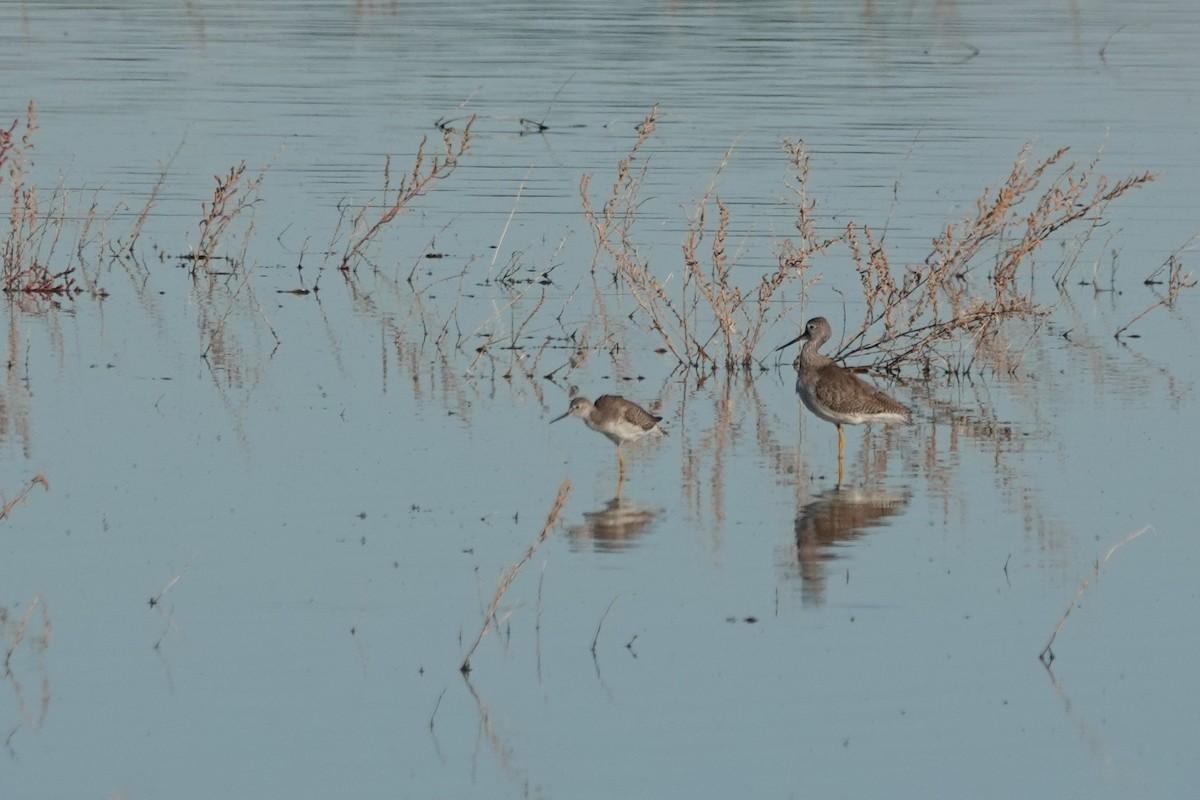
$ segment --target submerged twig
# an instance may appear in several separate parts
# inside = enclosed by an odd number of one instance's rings
[[[1083,580],[1039,656],[1043,664],[1048,668],[1055,658],[1052,647],[1057,636],[1063,629],[1070,614],[1076,606],[1084,593],[1097,578],[1115,552],[1130,542],[1151,530],[1152,526],[1148,525],[1130,534],[1109,549],[1102,559],[1096,563],[1091,574]]]
[[[149,599],[148,603],[151,608],[155,607],[160,604],[163,598],[182,578],[189,568],[197,554],[193,554],[174,577],[172,577],[162,589],[155,595]]]
[[[26,695],[23,684],[14,668],[14,657],[22,647],[41,663],[53,637],[53,627],[46,604],[40,594],[35,596],[26,604],[24,612],[19,618],[9,614],[7,607],[0,607],[0,638],[4,651],[2,668],[3,680],[10,686],[21,719],[35,727],[40,727],[47,717],[50,701],[50,682],[46,676],[44,663],[40,664],[39,670],[42,674],[40,701],[35,712]],[[19,724],[9,732],[5,740],[7,746]],[[9,746],[10,755],[13,749]]]
[[[15,507],[23,502],[35,486],[41,485],[45,491],[49,491],[49,483],[43,474],[37,473],[16,496],[11,499],[5,500],[1,497],[2,503],[0,506],[0,519],[5,519]]]
[[[1119,339],[1132,326],[1155,309],[1159,307],[1173,308],[1180,292],[1184,289],[1189,289],[1197,287],[1197,281],[1192,272],[1184,272],[1181,256],[1182,252],[1194,244],[1197,237],[1194,233],[1186,242],[1170,254],[1165,262],[1143,281],[1147,286],[1162,283],[1158,276],[1165,270],[1167,274],[1165,295],[1135,316],[1114,333],[1114,338]]]
[[[439,695],[435,704],[429,720],[429,728],[431,732],[434,730],[435,718],[441,702],[446,691],[447,687],[443,687],[442,691]]]
[[[531,559],[537,547],[544,542],[556,521],[570,489],[570,480],[565,478],[559,488],[556,498],[539,535],[528,548],[520,561],[508,569],[498,586],[485,615],[483,624],[474,642],[468,651],[460,667],[460,671],[465,674],[471,671],[470,661],[471,657],[489,629],[497,611],[501,599],[515,578],[520,569]]]
[[[605,620],[613,605],[615,604],[617,597],[614,597],[607,606],[605,611],[600,618],[591,646],[591,652],[594,658],[596,655],[596,650],[601,629]]]

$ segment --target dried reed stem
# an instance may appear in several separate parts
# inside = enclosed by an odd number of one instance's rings
[[[598,623],[590,650],[590,651],[594,659],[596,656],[596,651],[601,630],[604,622],[616,601],[618,597],[614,597],[610,602],[601,616]]]
[[[48,649],[53,637],[53,625],[46,605],[41,595],[36,595],[26,604],[24,612],[19,619],[14,619],[5,607],[0,606],[0,640],[4,641],[3,673],[17,703],[18,712],[22,718],[38,728],[47,718],[50,700],[50,681],[45,675],[45,666],[40,667],[43,675],[39,706],[35,714],[27,701],[22,683],[14,669],[13,658],[29,636],[29,645],[27,649],[40,659]],[[35,617],[40,617],[40,627]]]
[[[369,219],[373,207],[369,203],[356,210],[352,220],[351,233],[339,265],[341,271],[353,271],[366,256],[365,249],[414,199],[426,193],[436,182],[449,176],[469,149],[472,124],[476,121],[473,115],[462,130],[447,126],[441,129],[443,149],[440,156],[434,156],[426,167],[426,149],[427,138],[423,138],[414,157],[413,165],[409,172],[402,176],[398,185],[392,186],[391,155],[387,155],[385,159],[381,207],[377,215]]]
[[[1165,269],[1167,273],[1166,293],[1157,301],[1136,315],[1114,333],[1114,338],[1119,340],[1124,332],[1156,308],[1162,307],[1173,308],[1178,296],[1182,290],[1196,287],[1197,281],[1191,272],[1184,273],[1181,258],[1182,251],[1194,243],[1197,236],[1193,235],[1182,245],[1169,255],[1167,260],[1143,281],[1147,286],[1159,283],[1158,277]]]
[[[1085,592],[1098,577],[1105,566],[1117,550],[1151,530],[1152,526],[1148,525],[1130,534],[1109,549],[1102,559],[1095,564],[1090,575],[1083,580],[1040,654],[1039,658],[1048,668],[1055,658],[1052,646],[1058,634],[1063,630],[1070,614],[1074,609]]]
[[[905,364],[924,362],[928,371],[930,359],[944,359],[947,372],[963,369],[964,364],[953,364],[939,351],[943,344],[969,336],[977,353],[980,344],[993,338],[1006,319],[1044,315],[1033,299],[1031,287],[1018,280],[1020,268],[1034,269],[1033,256],[1060,230],[1079,221],[1090,221],[1093,228],[1115,198],[1155,180],[1151,172],[1136,173],[1114,183],[1095,171],[1097,159],[1083,167],[1068,163],[1052,180],[1046,176],[1069,152],[1065,147],[1029,165],[1031,144],[1027,144],[1019,153],[1004,183],[997,190],[985,189],[976,202],[974,214],[957,224],[949,224],[932,243],[932,251],[921,266],[907,266],[901,279],[890,266],[883,244],[867,226],[847,225],[845,236],[861,281],[866,307],[862,322],[833,356],[872,355],[875,367],[894,370]],[[985,253],[991,268],[982,283],[972,280]],[[973,355],[964,362],[969,370]]]
[[[151,608],[158,606],[162,601],[166,594],[173,589],[176,584],[180,581],[189,568],[196,556],[192,555],[176,575],[170,579],[162,589],[155,595],[149,599],[148,603]]]
[[[775,300],[779,290],[792,280],[803,280],[809,260],[843,238],[819,239],[812,219],[816,203],[807,195],[808,159],[802,143],[787,141],[783,144],[795,174],[789,188],[796,194],[798,242],[784,241],[775,271],[760,277],[755,287],[747,288],[737,285],[733,259],[727,249],[731,228],[731,212],[715,191],[720,176],[732,159],[733,146],[727,149],[705,192],[688,216],[688,233],[681,245],[683,264],[682,285],[677,294],[667,293],[667,282],[652,274],[648,261],[640,255],[631,235],[638,205],[637,193],[645,177],[646,165],[637,170],[632,167],[656,123],[657,107],[639,125],[638,136],[628,156],[620,161],[611,194],[600,211],[596,211],[589,196],[590,175],[585,175],[579,184],[585,214],[597,243],[592,265],[593,273],[603,252],[614,262],[614,280],[627,288],[655,333],[681,365],[697,369],[744,369],[753,366],[755,349],[770,324],[784,312]],[[715,227],[709,221],[709,208],[716,207]]]
[[[67,191],[61,183],[45,202],[39,198],[38,188],[28,180],[34,163],[34,133],[38,130],[35,104],[31,101],[27,107],[24,128],[20,136],[16,136],[19,119],[6,129],[0,129],[0,185],[7,171],[10,199],[8,236],[0,245],[0,271],[4,291],[43,296],[72,296],[82,291],[72,276],[73,267],[55,273],[47,266],[52,260],[66,221]]]
[[[10,499],[5,500],[0,496],[0,520],[5,519],[14,508],[24,502],[30,492],[36,486],[40,485],[45,491],[49,491],[49,484],[43,473],[37,473],[17,495]]]
[[[232,167],[225,176],[214,175],[216,184],[211,201],[201,204],[202,216],[199,223],[200,231],[199,240],[193,258],[192,276],[196,277],[196,267],[201,267],[212,284],[217,274],[210,266],[210,261],[215,258],[221,240],[242,212],[257,205],[260,199],[259,190],[267,172],[265,166],[254,179],[243,181],[247,167],[244,161]],[[252,219],[243,235],[243,254],[254,225]],[[228,256],[225,260],[237,267],[238,262]]]
[[[637,137],[628,154],[618,162],[616,176],[608,197],[598,213],[590,199],[591,174],[583,174],[579,186],[583,212],[591,228],[596,244],[590,268],[594,276],[602,253],[607,253],[613,262],[613,283],[624,283],[642,311],[649,317],[652,330],[659,334],[666,348],[682,363],[686,363],[686,353],[678,338],[677,329],[683,318],[668,297],[663,286],[650,273],[648,263],[639,253],[632,235],[639,203],[638,194],[648,169],[648,161],[635,169],[634,165],[657,126],[658,108],[656,104],[636,127]]]
[[[637,126],[636,130],[638,135],[628,155],[618,162],[617,174],[608,198],[598,214],[590,202],[589,188],[592,174],[584,174],[580,181],[580,193],[585,217],[590,224],[596,241],[596,245],[591,264],[591,271],[595,271],[601,252],[607,251],[617,260],[626,256],[631,242],[629,235],[634,219],[637,205],[636,197],[649,165],[644,164],[636,171],[632,167],[642,148],[656,130],[658,107],[656,103],[650,111]]]
[[[551,529],[555,523],[568,495],[570,487],[570,480],[565,478],[558,490],[557,495],[544,525],[536,539],[527,549],[520,561],[508,568],[498,585],[484,618],[484,622],[474,642],[468,651],[460,667],[460,671],[465,675],[471,671],[470,659],[491,626],[501,600],[521,568],[531,559],[535,551],[546,539]]]
[[[119,244],[117,248],[117,255],[125,254],[132,255],[134,247],[165,184],[169,170],[183,147],[182,141],[165,163],[159,162],[159,175],[133,225],[128,235]]]
[[[6,285],[11,284],[10,275],[24,266],[32,227],[36,227],[36,187],[25,186],[31,164],[34,147],[33,134],[37,129],[35,104],[31,101],[27,107],[24,132],[18,140],[15,136],[20,119],[15,119],[7,130],[0,130],[0,168],[7,167],[11,200],[9,214],[10,229],[8,239],[4,242],[3,263]],[[0,181],[3,174],[0,170]]]

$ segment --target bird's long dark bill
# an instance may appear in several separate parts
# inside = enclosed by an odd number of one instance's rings
[[[560,416],[552,420],[551,420],[549,424],[552,424],[565,418],[571,415],[567,412]]]
[[[792,340],[776,348],[775,353],[794,344],[802,340],[807,339],[808,335],[806,330],[805,332],[801,334]]]

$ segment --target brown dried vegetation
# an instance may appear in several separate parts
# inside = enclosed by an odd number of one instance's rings
[[[1112,181],[1097,171],[1097,160],[1083,165],[1067,161],[1067,148],[1037,159],[1027,144],[997,188],[984,189],[967,218],[947,225],[931,240],[929,253],[919,263],[893,264],[884,227],[822,218],[809,186],[809,155],[802,141],[783,141],[795,231],[777,241],[773,268],[761,273],[739,267],[729,245],[734,220],[718,191],[718,180],[733,156],[730,147],[704,193],[688,210],[679,259],[653,265],[639,241],[640,195],[650,168],[649,147],[660,117],[657,105],[636,125],[635,137],[602,201],[593,194],[593,174],[584,174],[579,183],[582,212],[594,240],[590,266],[594,326],[572,332],[546,294],[555,263],[529,267],[530,280],[515,279],[523,264],[518,254],[499,276],[482,278],[514,296],[486,320],[461,320],[457,301],[446,317],[420,310],[422,340],[469,353],[477,364],[492,343],[509,349],[506,379],[518,368],[532,378],[552,339],[572,349],[571,361],[548,372],[568,371],[603,347],[616,359],[622,336],[609,322],[605,296],[615,287],[634,301],[633,324],[651,332],[682,369],[705,373],[766,368],[762,341],[785,314],[793,323],[800,315],[788,308],[821,278],[815,269],[838,258],[852,262],[860,281],[862,319],[843,322],[844,337],[833,357],[854,356],[879,370],[966,373],[976,368],[1013,369],[1013,362],[996,361],[995,335],[1007,320],[1037,318],[1046,312],[1032,297],[1039,255],[1051,241],[1062,244],[1067,254],[1056,263],[1052,280],[1061,287],[1118,197],[1153,180],[1147,172]],[[43,200],[30,179],[37,117],[31,103],[25,117],[0,130],[0,179],[11,197],[7,235],[1,239],[4,289],[13,296],[69,297],[85,291],[103,295],[96,276],[104,259],[121,263],[132,276],[133,249],[165,179],[166,168],[125,238],[110,241],[95,200],[78,221],[74,243],[68,231],[68,194],[62,187]],[[204,355],[234,358],[226,322],[236,310],[264,324],[277,344],[279,339],[255,297],[246,256],[266,168],[251,178],[243,161],[216,177],[212,197],[201,204],[197,246],[181,259],[207,289],[200,322]],[[382,192],[361,204],[343,203],[325,252],[326,265],[336,265],[354,293],[371,296],[355,277],[361,265],[370,264],[384,231],[420,197],[453,173],[471,146],[472,117],[462,128],[440,124],[441,150],[431,156],[423,139],[406,171],[396,177],[390,155],[384,160]],[[1166,294],[1129,324],[1158,306],[1172,307],[1180,291],[1196,284],[1176,253],[1164,267]],[[471,256],[464,267],[420,284],[415,265],[407,283],[415,303],[437,283],[456,281],[460,289],[481,258]],[[588,289],[581,283],[564,302],[569,305]],[[240,253],[221,252],[240,234]],[[503,332],[501,314],[510,317],[511,331]],[[540,342],[531,352],[523,341]]]
[[[82,291],[72,275],[74,268],[68,268],[55,273],[47,265],[52,262],[62,234],[67,194],[61,188],[53,192],[47,201],[40,200],[37,186],[28,180],[34,149],[34,134],[37,130],[37,117],[34,103],[29,102],[23,128],[19,133],[20,119],[15,119],[7,129],[0,129],[0,187],[7,178],[10,198],[9,231],[2,244],[2,272],[4,291],[46,296],[70,296]]]
[[[385,157],[382,192],[377,204],[373,199],[357,207],[344,205],[339,208],[341,213],[328,252],[334,252],[343,230],[349,228],[338,267],[342,272],[353,271],[367,258],[368,245],[379,236],[380,232],[406,210],[412,201],[428,192],[435,183],[446,178],[453,172],[469,149],[472,126],[474,122],[473,116],[461,130],[447,125],[442,127],[442,153],[429,158],[426,154],[427,138],[423,139],[415,155],[411,169],[402,175],[398,184],[393,185],[392,158],[390,154]]]
[[[1037,266],[1035,255],[1063,229],[1076,224],[1091,226],[1075,246],[1081,248],[1116,198],[1153,180],[1151,173],[1138,173],[1114,182],[1096,171],[1096,164],[1064,163],[1067,147],[1031,163],[1032,144],[1024,147],[1000,187],[984,190],[967,219],[948,225],[931,243],[931,251],[922,263],[893,267],[883,237],[868,225],[848,221],[836,237],[817,235],[817,204],[807,189],[809,158],[802,141],[784,140],[783,148],[789,159],[797,236],[778,244],[778,267],[749,289],[736,285],[726,245],[731,213],[711,184],[690,215],[688,234],[682,245],[684,289],[675,299],[639,252],[634,234],[638,191],[648,167],[632,168],[655,126],[657,108],[644,119],[629,155],[618,164],[617,179],[600,213],[589,197],[590,175],[579,185],[585,212],[597,243],[593,271],[602,253],[609,255],[617,276],[637,302],[645,322],[682,366],[702,370],[751,368],[762,337],[779,315],[771,312],[780,289],[794,282],[802,295],[809,284],[807,274],[821,257],[832,257],[835,246],[844,244],[859,276],[864,308],[862,321],[850,324],[835,357],[857,356],[876,368],[893,372],[907,366],[950,373],[971,372],[978,356],[994,351],[985,345],[1007,319],[1038,317],[1047,311],[1035,302],[1028,277]],[[1172,272],[1170,301],[1191,279]],[[709,217],[715,207],[715,230]]]

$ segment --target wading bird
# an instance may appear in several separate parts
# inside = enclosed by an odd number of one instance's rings
[[[873,422],[898,423],[907,424],[911,422],[911,412],[907,407],[837,364],[818,351],[832,336],[831,326],[824,317],[809,319],[801,335],[776,349],[781,350],[799,341],[804,341],[798,360],[798,376],[796,391],[805,406],[819,418],[835,424],[838,434],[839,485],[842,479],[844,443],[843,424],[859,424]]]
[[[635,441],[647,435],[663,436],[667,433],[657,425],[662,418],[650,413],[638,405],[618,395],[602,395],[594,403],[584,396],[572,397],[568,410],[562,415],[550,421],[554,423],[569,416],[580,417],[589,428],[603,434],[617,446],[619,466],[619,488],[624,476],[624,463],[621,447],[623,443]]]

